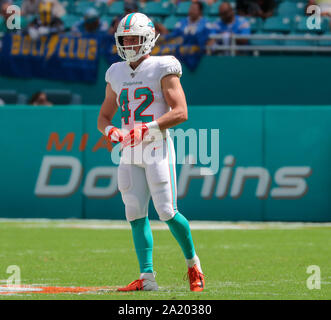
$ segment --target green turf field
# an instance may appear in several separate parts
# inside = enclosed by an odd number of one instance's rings
[[[233,224],[243,229],[203,230],[192,229],[193,238],[206,276],[206,290],[201,293],[190,293],[187,280],[182,280],[187,270],[179,247],[168,230],[158,230],[159,224],[153,225],[154,247],[154,268],[157,272],[157,280],[160,288],[158,292],[143,292],[119,293],[115,291],[116,287],[125,285],[137,278],[139,274],[138,265],[133,246],[130,229],[125,229],[126,223],[120,224],[124,229],[117,229],[110,223],[99,222],[91,227],[89,221],[69,222],[0,221],[0,287],[6,285],[6,280],[10,275],[5,272],[10,264],[19,266],[21,273],[21,284],[27,285],[60,286],[107,287],[107,289],[93,293],[71,294],[16,293],[9,295],[0,294],[0,299],[172,299],[331,299],[331,226],[264,225],[260,224],[256,226],[248,224],[248,230],[240,224]],[[309,290],[306,284],[307,279],[310,275],[306,272],[309,265],[319,265],[321,272],[321,289]]]

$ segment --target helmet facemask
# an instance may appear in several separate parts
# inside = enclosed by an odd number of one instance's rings
[[[126,60],[130,62],[134,62],[144,55],[147,54],[144,44],[146,41],[146,37],[140,35],[136,35],[139,37],[139,43],[135,45],[130,45],[124,46],[124,37],[126,36],[117,36],[116,39],[117,48],[119,49],[119,54],[122,58],[122,59]],[[134,36],[132,35],[130,34],[130,36]],[[139,50],[135,49],[139,48]]]

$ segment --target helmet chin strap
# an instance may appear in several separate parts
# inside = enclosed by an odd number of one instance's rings
[[[129,49],[124,50],[125,52],[125,56],[128,62],[134,62],[138,60],[137,54],[135,50]]]

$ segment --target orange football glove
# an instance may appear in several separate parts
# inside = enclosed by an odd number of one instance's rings
[[[138,126],[130,131],[123,139],[123,147],[129,146],[134,147],[143,141],[144,137],[148,132],[148,127],[144,124],[145,125]]]
[[[110,141],[114,143],[121,142],[123,141],[124,136],[120,129],[119,129],[116,127],[112,127],[109,131],[108,133],[108,137]]]

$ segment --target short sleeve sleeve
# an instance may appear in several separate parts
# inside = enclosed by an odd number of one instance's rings
[[[115,88],[115,84],[113,80],[114,79],[116,78],[115,73],[115,64],[112,64],[106,72],[105,77],[105,81],[111,85],[114,90]]]
[[[110,75],[112,67],[111,65],[106,72],[105,75],[105,81],[108,83],[112,82],[110,80]]]
[[[173,56],[166,56],[161,60],[160,67],[161,71],[160,80],[165,76],[170,74],[174,74],[181,78],[182,74],[182,68],[180,62]]]

